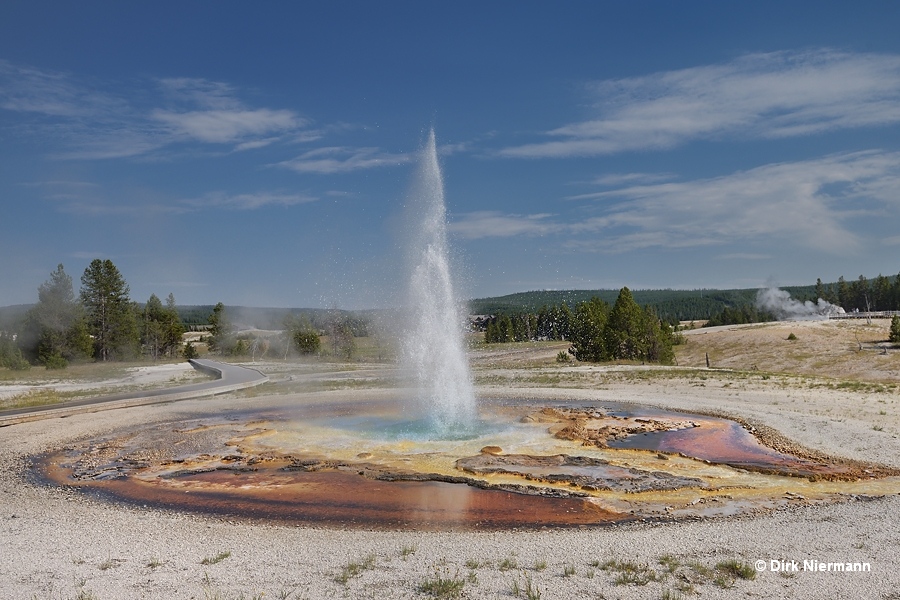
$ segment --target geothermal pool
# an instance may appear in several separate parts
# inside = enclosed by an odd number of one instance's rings
[[[42,478],[117,502],[256,520],[344,527],[446,530],[589,526],[644,519],[671,520],[751,513],[793,504],[839,501],[854,495],[872,496],[900,492],[898,472],[880,467],[780,452],[764,446],[748,429],[728,419],[608,402],[480,399],[478,420],[466,430],[445,431],[437,440],[425,421],[410,420],[406,404],[387,396],[363,402],[338,399],[295,406],[285,399],[271,401],[269,407],[128,428],[42,456],[34,465]]]

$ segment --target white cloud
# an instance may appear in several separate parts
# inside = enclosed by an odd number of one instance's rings
[[[252,136],[264,135],[296,129],[304,123],[291,111],[285,110],[256,109],[258,110],[217,110],[178,112],[158,110],[152,111],[152,118],[168,126],[175,136],[192,138],[198,141],[208,143],[230,143]]]
[[[79,85],[64,73],[45,71],[24,66],[15,65],[5,60],[0,60],[0,107],[13,111],[39,114],[50,117],[81,118],[102,115],[123,110],[127,105],[124,101],[108,94]]]
[[[236,98],[236,91],[231,85],[221,82],[210,81],[202,78],[163,78],[158,81],[160,87],[169,98],[176,102],[188,102],[199,107],[209,110],[238,110],[243,106]]]
[[[201,79],[182,78],[145,81],[146,89],[140,89],[140,83],[128,90],[128,99],[112,90],[114,84],[99,82],[84,82],[66,74],[19,66],[0,60],[0,108],[35,116],[20,120],[19,127],[54,140],[56,159],[107,159],[144,155],[175,143],[234,144],[237,151],[265,146],[283,138],[301,136],[309,121],[291,110],[247,106],[239,98],[236,90],[229,84]]]
[[[558,231],[565,227],[547,220],[553,215],[547,214],[517,215],[504,214],[492,211],[478,211],[460,215],[458,219],[454,219],[449,226],[451,232],[465,239],[477,239],[493,237],[509,237],[521,235],[541,235]]]
[[[234,151],[237,152],[265,147],[279,140],[276,136],[271,138],[260,139],[241,143],[235,146]]]
[[[251,109],[238,99],[236,91],[230,84],[195,78],[171,78],[158,81],[172,107],[165,109],[155,109],[150,114],[151,119],[163,124],[177,138],[186,138],[205,143],[222,144],[239,142],[235,149],[242,150],[267,145],[276,140],[278,135],[292,133],[307,125],[308,121],[289,109],[276,110],[265,108]]]
[[[676,178],[675,174],[667,173],[638,173],[609,174],[597,177],[591,183],[602,186],[619,186],[628,184],[643,183],[654,183],[671,180]]]
[[[900,55],[858,54],[825,50],[805,52],[781,52],[747,55],[728,63],[690,68],[638,77],[598,82],[588,86],[598,113],[596,118],[563,126],[546,133],[555,140],[503,149],[501,155],[516,157],[553,157],[601,155],[633,150],[671,148],[692,140],[732,137],[755,138],[784,138],[847,128],[888,125],[900,122]]]
[[[858,208],[862,201],[872,199],[864,193],[868,187],[880,187],[881,180],[896,178],[900,172],[900,153],[859,152],[831,156],[803,162],[773,164],[720,177],[686,182],[633,186],[580,197],[619,201],[602,216],[586,220],[572,227],[572,231],[591,232],[605,231],[620,232],[597,245],[610,249],[625,250],[644,247],[682,247],[771,238],[775,237],[830,254],[854,252],[861,240],[845,223],[848,218],[866,213]]]
[[[400,165],[410,162],[414,157],[410,155],[386,153],[377,148],[326,147],[308,151],[293,159],[279,163],[278,165],[298,172],[326,174],[340,173],[379,167]]]
[[[210,192],[202,197],[185,201],[185,204],[195,208],[219,208],[239,210],[252,210],[270,206],[290,206],[314,202],[317,198],[301,194],[293,194],[270,192],[259,192],[244,194],[227,194],[223,192]]]
[[[767,260],[773,258],[771,255],[759,253],[730,253],[717,256],[714,258],[721,260]]]
[[[486,211],[465,214],[451,224],[451,231],[466,239],[556,234],[564,234],[563,244],[571,250],[616,253],[649,248],[673,249],[736,244],[767,244],[777,240],[792,246],[834,255],[856,252],[861,246],[864,234],[856,232],[853,219],[874,215],[873,203],[881,205],[880,212],[896,210],[896,196],[890,201],[869,192],[882,190],[900,175],[900,154],[869,151],[835,155],[802,162],[772,164],[719,177],[689,181],[630,185],[610,190],[570,197],[569,200],[603,200],[602,207],[596,206],[594,216],[568,222],[550,214],[520,215]],[[757,252],[731,252],[718,257],[723,259],[758,260],[769,258],[768,254]]]

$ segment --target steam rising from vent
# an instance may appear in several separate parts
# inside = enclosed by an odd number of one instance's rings
[[[801,302],[792,298],[788,292],[777,288],[772,287],[758,290],[756,301],[757,308],[773,313],[778,320],[801,320],[824,319],[833,314],[844,314],[844,309],[821,298],[815,303],[809,301]]]

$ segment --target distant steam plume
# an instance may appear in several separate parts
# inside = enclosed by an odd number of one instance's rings
[[[778,320],[798,320],[823,319],[833,314],[844,314],[844,309],[821,298],[815,303],[809,301],[801,302],[790,297],[790,293],[775,287],[758,290],[756,301],[757,308],[773,313]]]

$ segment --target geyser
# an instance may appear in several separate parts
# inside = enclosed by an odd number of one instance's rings
[[[415,382],[415,403],[429,426],[429,434],[440,438],[464,435],[477,422],[477,409],[473,383],[464,346],[464,315],[455,294],[449,252],[443,181],[437,154],[435,132],[431,130],[420,157],[419,164],[407,203],[407,212],[410,218],[406,259],[409,277],[405,306],[408,311],[402,346],[402,361]]]

